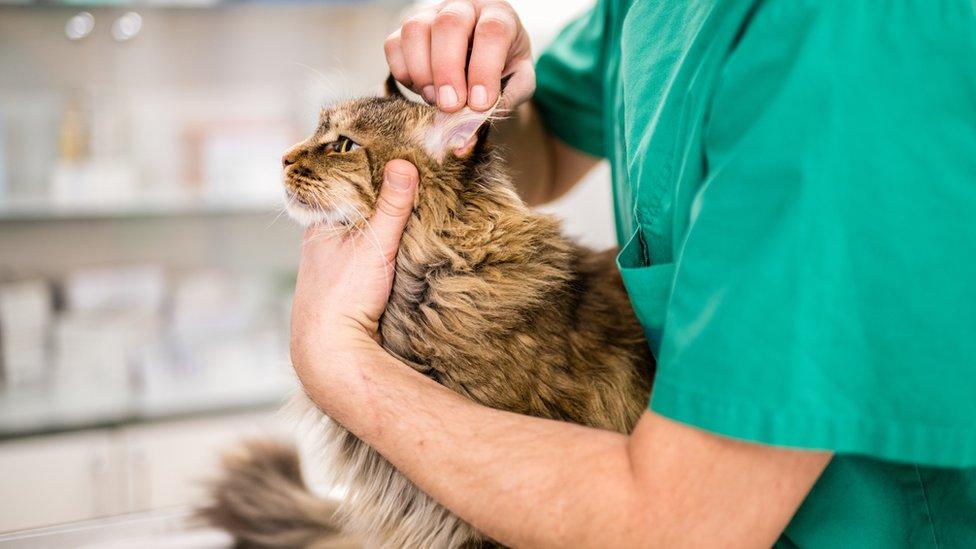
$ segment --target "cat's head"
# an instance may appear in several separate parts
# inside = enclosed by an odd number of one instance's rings
[[[469,163],[476,162],[491,112],[477,112],[466,108],[454,114],[446,114],[431,106],[406,100],[391,77],[386,84],[387,96],[357,99],[323,109],[316,129],[310,137],[289,149],[282,158],[287,205],[290,215],[305,226],[319,223],[355,225],[370,217],[374,209],[386,162],[396,158],[404,158],[416,164],[421,174],[460,174]]]

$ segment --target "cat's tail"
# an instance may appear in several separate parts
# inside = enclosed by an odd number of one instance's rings
[[[334,549],[360,547],[352,539],[342,534],[335,518],[338,503],[316,496],[306,486],[300,468],[298,453],[293,446],[270,440],[251,440],[223,457],[223,475],[211,485],[211,504],[199,510],[199,515],[207,522],[230,533],[234,537],[238,547],[251,548],[282,548],[313,547],[317,549]]]

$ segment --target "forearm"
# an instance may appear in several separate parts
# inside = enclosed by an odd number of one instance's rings
[[[495,124],[493,140],[504,149],[507,163],[517,190],[522,198],[532,207],[557,199],[569,191],[598,163],[599,159],[577,150],[548,133],[532,103],[528,102],[519,106],[511,115]]]
[[[540,118],[531,102],[525,102],[492,126],[492,139],[504,152],[509,171],[519,195],[529,204],[533,206],[547,202],[554,186],[554,166],[549,135],[543,126]]]
[[[349,360],[356,366],[332,369],[337,373],[325,385],[305,384],[312,398],[329,414],[384,455],[411,480],[445,506],[493,538],[511,546],[632,546],[649,541],[641,499],[633,478],[627,438],[619,434],[509,413],[479,406],[406,367],[385,354],[376,352]]]

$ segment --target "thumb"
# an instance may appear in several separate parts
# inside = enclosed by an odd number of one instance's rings
[[[419,177],[416,167],[408,161],[396,159],[387,163],[384,172],[384,178],[377,201],[376,209],[370,221],[371,225],[387,259],[391,260],[396,254],[402,233],[412,211]]]
[[[514,71],[502,91],[498,108],[502,111],[510,111],[531,98],[535,90],[535,69],[532,59],[527,59],[515,63],[512,67]]]

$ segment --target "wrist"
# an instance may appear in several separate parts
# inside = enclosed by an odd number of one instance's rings
[[[355,318],[345,314],[329,314],[316,311],[310,314],[306,312],[306,308],[294,307],[291,320],[290,341],[292,360],[297,362],[308,358],[315,359],[316,355],[328,356],[331,352],[343,352],[347,349],[360,349],[372,343],[377,344],[379,339],[373,335],[376,331]]]
[[[396,401],[396,367],[408,368],[376,344],[372,343],[361,347],[330,348],[307,356],[303,361],[304,366],[296,366],[296,371],[305,393],[321,412],[362,439],[373,443],[391,419],[390,403]]]
[[[336,407],[341,407],[346,400],[354,400],[367,389],[369,367],[385,360],[393,359],[371,336],[362,330],[339,323],[332,323],[328,328],[313,330],[293,328],[290,348],[292,365],[305,391],[320,408],[330,416],[336,416]]]
[[[291,359],[296,371],[312,371],[327,372],[339,364],[348,364],[361,355],[383,350],[377,342],[365,331],[341,322],[331,322],[324,326],[312,327],[305,325],[292,325],[290,347]]]

